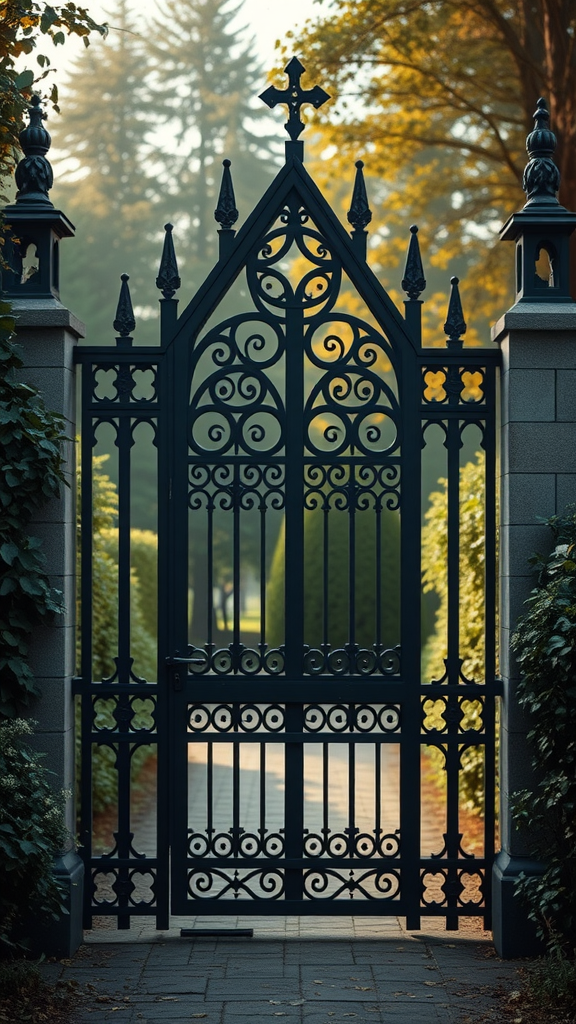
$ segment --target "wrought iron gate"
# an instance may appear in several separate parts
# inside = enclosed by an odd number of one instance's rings
[[[285,165],[239,233],[229,164],[226,160],[218,209],[220,260],[180,318],[174,296],[180,284],[169,224],[157,286],[162,290],[160,347],[134,347],[131,298],[124,278],[115,325],[117,347],[82,347],[82,665],[75,687],[81,699],[81,837],[87,870],[86,915],[113,915],[127,928],[133,915],[155,914],[159,927],[167,926],[169,902],[173,913],[404,915],[415,929],[422,915],[442,916],[453,929],[461,915],[487,915],[494,836],[495,594],[495,394],[498,353],[492,349],[463,349],[464,321],[454,278],[443,347],[422,348],[420,326],[423,275],[416,230],[412,227],[404,280],[405,316],[398,311],[366,263],[366,228],[371,218],[359,161],[347,234],[304,168],[300,106],[325,101],[323,90],[300,90],[301,64],[291,61],[289,91],[267,90],[262,99],[289,104]],[[158,679],[142,680],[131,641],[131,455],[135,434],[144,424],[152,431],[158,467]],[[94,592],[91,462],[95,439],[105,423],[113,430],[118,456],[118,631],[115,675],[94,682],[91,640]],[[445,656],[434,664],[423,653],[421,557],[423,510],[422,464],[432,438],[444,461],[446,517],[439,541],[447,590]],[[475,451],[482,584],[480,640],[474,652],[461,648],[460,595],[463,464]],[[95,847],[93,828],[93,749],[109,748],[117,778],[117,817],[108,846]],[[141,747],[157,748],[155,849],[145,849],[134,829],[134,760]],[[484,790],[483,836],[474,849],[468,837],[461,779],[472,763]],[[421,752],[432,748],[445,767],[445,789],[436,791],[432,814]],[[229,316],[218,311],[228,295]]]

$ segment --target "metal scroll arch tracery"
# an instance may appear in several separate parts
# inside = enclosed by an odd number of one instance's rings
[[[294,358],[295,345],[305,379],[304,407],[290,411],[302,417],[304,446],[300,454],[305,508],[327,501],[340,510],[380,512],[399,508],[401,417],[393,379],[397,356],[390,342],[379,329],[358,317],[335,308],[343,285],[343,263],[324,234],[319,231],[296,193],[292,191],[275,222],[246,260],[246,280],[255,310],[230,317],[209,330],[192,351],[188,437],[190,453],[189,502],[190,510],[282,509],[286,450],[286,397],[281,383],[287,359]],[[390,651],[376,638],[376,650],[347,652],[332,650],[329,658],[307,657],[306,672],[396,674],[399,669],[398,651]],[[236,638],[235,649],[208,653],[193,671],[254,674],[261,671],[277,674],[283,671],[283,649],[275,655],[261,642],[258,652],[246,650]]]

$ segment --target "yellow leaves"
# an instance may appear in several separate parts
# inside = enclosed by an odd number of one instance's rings
[[[511,293],[509,276],[490,258],[496,241],[495,229],[522,200],[520,178],[524,161],[522,99],[516,63],[484,5],[415,3],[407,10],[386,0],[363,1],[336,0],[328,12],[300,33],[300,47],[308,56],[308,72],[336,98],[337,119],[332,111],[320,110],[315,127],[320,148],[336,147],[328,173],[335,180],[341,179],[349,162],[360,153],[385,189],[385,219],[389,228],[415,220],[430,243],[428,258],[433,265],[446,270],[457,260],[479,270],[476,280],[466,284],[474,294],[476,310],[493,320]],[[376,256],[382,266],[392,266],[398,257],[390,240],[380,246]],[[346,110],[340,98],[348,90],[355,96]],[[517,28],[512,17],[507,28],[513,35]],[[459,276],[467,278],[466,270],[456,269]]]

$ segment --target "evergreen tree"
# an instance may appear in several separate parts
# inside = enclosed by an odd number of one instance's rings
[[[158,140],[157,163],[162,169],[160,175],[170,196],[170,217],[178,226],[178,258],[187,268],[186,287],[198,286],[217,258],[217,235],[213,215],[220,187],[222,158],[230,158],[238,207],[245,217],[261,197],[275,171],[269,141],[257,127],[266,116],[266,109],[255,100],[265,84],[265,76],[254,56],[252,41],[243,41],[242,32],[229,28],[241,6],[230,7],[229,0],[164,0],[147,31],[149,57],[153,67],[150,108],[155,125],[162,129],[169,128]]]
[[[68,161],[62,170],[57,169],[54,196],[77,227],[77,244],[63,248],[62,300],[88,325],[87,341],[93,344],[113,343],[114,333],[112,327],[122,272],[130,273],[134,306],[156,311],[155,269],[161,250],[162,213],[154,209],[152,181],[147,172],[146,145],[147,126],[142,87],[147,68],[142,39],[132,31],[134,20],[128,0],[118,0],[109,37],[78,57],[67,85],[63,116],[53,129],[54,145]],[[144,315],[137,318],[137,344],[154,343],[157,339],[156,324]]]

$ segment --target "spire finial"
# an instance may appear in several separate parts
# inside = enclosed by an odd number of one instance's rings
[[[231,162],[228,158],[223,161],[223,171],[221,185],[216,209],[214,213],[215,220],[220,224],[222,230],[226,231],[232,230],[234,225],[238,218],[239,214],[235,204],[235,198],[230,168]]]
[[[418,227],[413,224],[410,228],[411,233],[403,279],[401,283],[402,289],[407,293],[410,300],[418,300],[421,293],[425,289],[426,285],[418,238]]]
[[[297,57],[292,57],[285,69],[289,82],[288,87],[282,91],[271,85],[258,97],[271,108],[279,103],[287,105],[289,113],[285,128],[294,143],[303,131],[305,126],[300,117],[300,109],[304,104],[309,103],[318,108],[331,98],[318,84],[309,90],[302,90],[300,80],[305,68]]]
[[[362,160],[358,160],[355,165],[356,167],[356,173],[350,209],[347,215],[347,219],[355,231],[364,231],[372,219],[372,213],[369,207],[363,171],[364,164]]]
[[[448,337],[447,348],[462,348],[463,343],[461,336],[465,334],[467,329],[467,325],[464,319],[459,289],[459,278],[455,276],[451,278],[451,290],[448,307],[447,319],[444,325],[444,332]]]
[[[15,203],[30,202],[52,205],[48,193],[53,184],[53,170],[46,156],[51,146],[51,137],[42,122],[48,117],[42,110],[40,97],[34,94],[28,109],[29,125],[20,132],[19,141],[25,157],[17,165],[15,175],[18,192]]]
[[[136,327],[130,292],[128,284],[129,278],[128,274],[122,274],[120,294],[113,327],[118,336],[117,341],[120,344],[125,344],[129,345],[131,341],[131,335]]]
[[[534,129],[526,138],[526,148],[530,159],[524,170],[523,181],[523,188],[527,195],[527,202],[525,207],[537,203],[559,205],[556,194],[560,186],[560,176],[558,168],[554,162],[553,157],[556,146],[556,136],[550,129],[549,124],[550,116],[544,98],[540,98],[537,103],[537,107],[534,113]]]
[[[173,224],[167,223],[165,226],[165,235],[162,255],[156,285],[162,292],[164,299],[172,299],[175,293],[181,287],[181,280],[178,273],[178,269],[172,233],[173,229]]]

